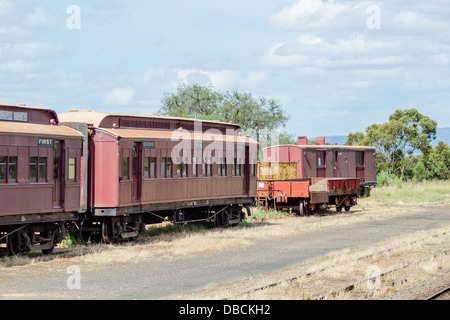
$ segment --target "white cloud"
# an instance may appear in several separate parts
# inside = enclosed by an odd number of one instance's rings
[[[304,28],[308,29],[313,28],[326,28],[331,27],[335,28],[339,26],[345,25],[350,21],[361,19],[363,11],[373,2],[368,2],[364,1],[353,4],[349,2],[336,2],[331,0],[327,1],[315,0],[300,0],[296,3],[286,7],[280,11],[271,15],[269,18],[269,23],[274,27],[286,29],[299,29]]]
[[[9,14],[13,11],[13,7],[9,1],[4,0],[0,0],[0,17],[5,16]]]
[[[244,73],[240,71],[226,69],[217,71],[203,70],[195,68],[189,68],[187,69],[179,69],[175,70],[177,76],[177,80],[187,84],[191,83],[208,84],[210,83],[216,90],[228,90],[237,87],[252,87],[263,84],[268,78],[268,74],[262,71]]]
[[[44,7],[40,6],[34,8],[32,13],[28,14],[23,23],[25,27],[33,28],[48,27],[52,27],[54,24],[54,20]]]
[[[19,59],[15,60],[13,60],[1,63],[0,66],[0,71],[4,73],[25,73],[32,72],[39,68],[42,65],[38,62],[27,62],[23,60]]]
[[[117,88],[110,91],[105,95],[104,99],[104,103],[110,105],[120,105],[122,106],[130,104],[133,100],[134,99],[135,91],[133,88],[129,87],[125,87],[123,88]]]

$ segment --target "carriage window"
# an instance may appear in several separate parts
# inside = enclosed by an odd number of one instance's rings
[[[161,159],[160,169],[160,173],[161,177],[165,177],[166,163],[166,159],[167,158],[163,157]]]
[[[363,153],[361,152],[356,152],[356,165],[360,167],[364,166],[364,160]]]
[[[235,170],[236,170],[235,174],[236,176],[240,176],[241,174],[241,159],[239,158],[235,158]]]
[[[149,177],[149,158],[144,158],[144,177]]]
[[[74,181],[76,178],[76,158],[72,157],[70,157],[69,160],[69,166],[68,179]]]
[[[46,168],[47,158],[39,158],[39,175],[38,179],[41,180],[45,180],[46,178]]]
[[[6,166],[7,168],[6,161],[7,157],[0,157],[0,180],[6,180]]]
[[[207,158],[207,176],[211,176],[212,174],[212,158]]]
[[[177,160],[176,169],[176,173],[179,178],[182,174],[182,168],[183,162],[182,158],[178,157]]]
[[[318,167],[322,167],[325,166],[325,152],[323,151],[318,151],[317,154],[317,165]]]
[[[124,179],[128,179],[129,175],[129,158],[127,157],[123,157],[122,168],[122,178]]]
[[[181,176],[186,177],[187,175],[187,159],[186,157],[180,158],[182,157],[178,157],[177,160],[177,176]]]
[[[150,160],[150,178],[152,178],[156,177],[156,157],[151,157]]]
[[[46,175],[47,169],[47,158],[45,157],[30,157],[29,168],[29,180],[32,182],[45,181],[46,179],[47,173]]]
[[[171,157],[167,157],[166,162],[166,177],[172,177],[172,159]]]
[[[196,162],[197,160],[194,156],[192,159],[192,174],[194,177],[197,176],[197,162]]]
[[[148,157],[144,159],[144,176],[147,177],[151,178],[155,178],[156,166],[156,158],[154,157],[148,158]]]
[[[226,158],[219,158],[218,169],[218,175],[221,176],[226,176]]]
[[[17,157],[0,157],[0,181],[3,180],[3,182],[15,182],[16,180],[16,173]]]

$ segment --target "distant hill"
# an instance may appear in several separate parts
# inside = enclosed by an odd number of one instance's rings
[[[436,133],[436,139],[431,142],[431,144],[434,148],[438,143],[440,141],[442,141],[450,145],[450,127],[446,127],[442,128],[437,128]],[[341,135],[338,135],[334,136],[327,136],[325,137],[326,143],[333,144],[343,145],[346,143],[347,137],[348,136]],[[315,141],[315,138],[312,138],[311,141]]]

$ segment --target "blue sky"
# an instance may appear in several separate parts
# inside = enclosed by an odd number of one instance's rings
[[[345,135],[350,132],[363,131],[369,124],[385,122],[396,109],[415,108],[437,121],[439,127],[450,127],[450,8],[447,1],[395,1],[257,0],[237,1],[176,0],[160,1],[116,0],[64,1],[0,0],[0,101],[45,106],[60,112],[73,108],[79,109],[110,110],[155,114],[160,108],[164,93],[174,92],[180,83],[211,84],[217,90],[224,91],[232,89],[278,100],[291,118],[284,130],[290,133],[312,137],[323,135]],[[72,4],[79,8],[79,17],[67,10]],[[67,20],[78,22],[79,29],[70,29]]]

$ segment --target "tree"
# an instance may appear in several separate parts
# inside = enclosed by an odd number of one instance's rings
[[[176,93],[166,93],[162,101],[163,106],[160,111],[161,113],[172,116],[188,117],[202,119],[211,119],[238,124],[245,130],[254,130],[258,139],[261,130],[264,129],[270,131],[286,124],[288,118],[281,106],[278,102],[272,99],[262,98],[256,98],[250,93],[242,93],[236,90],[228,91],[224,94],[213,90],[212,86],[203,86],[195,84],[189,86],[184,84],[179,86]]]
[[[441,180],[450,179],[450,149],[449,145],[441,141],[439,141],[438,145],[434,148],[431,149],[426,153],[422,155],[420,160],[417,164],[414,169],[414,175],[417,180],[430,179],[439,179]]]
[[[212,87],[196,85],[189,86],[182,84],[178,86],[176,93],[165,94],[162,103],[163,105],[159,112],[171,116],[186,117],[209,120],[216,119],[219,113],[219,107],[222,102],[222,95],[212,90]]]
[[[408,109],[406,110],[396,110],[389,118],[388,122],[381,124],[373,124],[366,129],[366,135],[362,135],[358,133],[349,134],[347,142],[352,142],[357,141],[357,145],[371,145],[377,147],[377,169],[380,171],[384,170],[391,174],[395,173],[403,180],[406,168],[415,166],[414,153],[419,150],[425,154],[429,151],[431,139],[435,139],[437,122],[420,113],[415,109]]]

